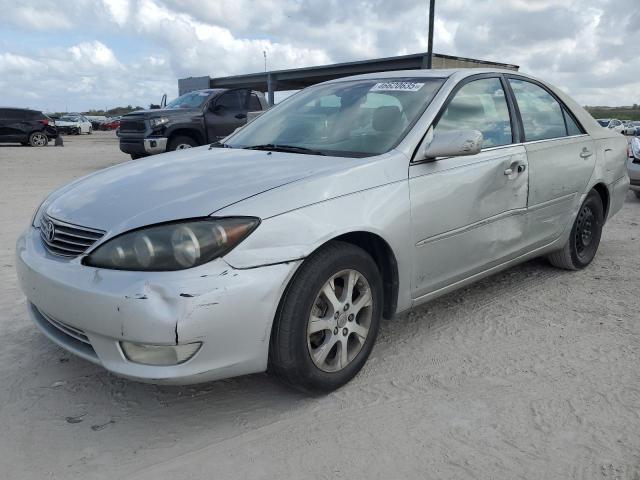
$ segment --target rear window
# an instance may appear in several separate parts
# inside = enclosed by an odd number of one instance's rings
[[[526,141],[537,141],[565,137],[568,135],[563,110],[560,104],[556,101],[554,97],[541,87],[528,81],[516,79],[510,79],[509,81],[513,90],[521,115]]]

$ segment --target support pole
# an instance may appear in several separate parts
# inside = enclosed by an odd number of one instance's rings
[[[268,103],[270,107],[274,105],[274,92],[276,84],[276,80],[272,74],[268,72],[267,77],[268,101]]]
[[[423,62],[423,68],[432,69],[433,55],[433,41],[434,29],[435,7],[435,0],[430,0],[429,17],[428,43],[428,49],[426,57]]]

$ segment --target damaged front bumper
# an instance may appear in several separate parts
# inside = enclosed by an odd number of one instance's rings
[[[221,258],[192,269],[173,272],[133,272],[93,268],[82,265],[79,258],[69,259],[54,256],[44,249],[38,229],[30,228],[18,239],[16,247],[16,264],[20,284],[27,298],[30,316],[46,336],[62,347],[119,375],[147,382],[181,384],[202,382],[266,370],[271,327],[281,295],[299,263],[295,262],[240,270],[234,269]],[[129,361],[121,349],[122,341],[146,345],[183,345],[201,342],[201,346],[193,357],[180,364],[165,366],[152,366]]]

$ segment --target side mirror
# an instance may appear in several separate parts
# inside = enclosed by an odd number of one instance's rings
[[[418,160],[433,159],[440,157],[451,157],[475,155],[481,152],[484,140],[483,135],[480,131],[474,130],[459,130],[444,132],[434,133],[432,126],[428,132],[419,150],[419,156]]]

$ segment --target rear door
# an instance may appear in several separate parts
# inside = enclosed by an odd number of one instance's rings
[[[410,164],[409,175],[413,239],[415,247],[414,298],[419,298],[517,256],[525,246],[526,212],[528,188],[528,166],[525,148],[519,141],[516,117],[501,74],[473,76],[455,89],[434,123],[434,132],[469,129],[480,130],[486,139],[481,154],[465,157],[443,158],[433,161]]]
[[[0,135],[4,141],[8,141],[23,142],[27,140],[30,131],[29,124],[27,121],[26,111],[18,109],[0,109]]]
[[[246,124],[249,99],[249,89],[234,89],[223,93],[211,101],[205,111],[205,120],[208,138],[209,141],[218,140],[225,137],[230,134],[236,129]]]
[[[573,212],[592,175],[595,165],[596,155],[594,142],[566,107],[543,85],[528,79],[510,75],[508,81],[514,95],[517,109],[522,120],[523,135],[529,163],[529,198],[528,202],[529,236],[532,246],[541,246],[557,238],[567,225]]]

